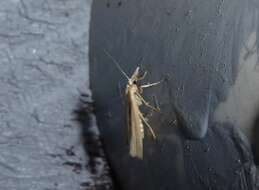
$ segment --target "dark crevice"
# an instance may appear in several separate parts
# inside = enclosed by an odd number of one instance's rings
[[[258,114],[254,122],[252,130],[252,149],[254,157],[254,161],[256,165],[259,165],[259,116]]]
[[[79,100],[77,108],[74,112],[75,118],[81,128],[81,139],[83,143],[84,149],[89,158],[88,162],[86,166],[92,174],[94,183],[95,183],[92,188],[98,190],[113,190],[117,189],[113,177],[112,171],[109,164],[101,141],[99,135],[94,128],[93,118],[94,110],[93,102],[90,100],[90,96],[87,94],[81,94],[80,100]],[[104,163],[104,168],[102,174],[98,175],[98,167],[101,159]],[[84,183],[80,185],[83,187],[89,187],[88,183]]]

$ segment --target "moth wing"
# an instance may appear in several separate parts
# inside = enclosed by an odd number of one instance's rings
[[[131,133],[131,126],[130,128],[131,124],[131,107],[130,102],[131,102],[129,98],[129,94],[127,90],[126,92],[126,98],[127,96],[126,101],[126,111],[127,127],[127,135],[128,133],[127,138],[127,142],[129,145]]]
[[[129,98],[129,102],[128,106],[129,106],[128,110],[129,110],[128,118],[129,122],[128,121],[129,127],[128,125],[130,132],[130,155],[133,157],[138,157],[142,159],[143,157],[143,145],[144,131],[142,122],[139,113],[140,115],[138,104],[134,95],[132,93]]]
[[[141,106],[142,105],[142,101],[140,97],[136,95],[134,95],[134,98],[138,106]]]

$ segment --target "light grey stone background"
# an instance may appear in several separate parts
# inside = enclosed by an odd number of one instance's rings
[[[108,188],[110,180],[105,173],[107,169],[105,161],[101,158],[95,158],[97,163],[96,172],[91,172],[89,164],[90,159],[83,147],[80,123],[76,119],[75,113],[78,108],[82,94],[90,95],[88,69],[88,41],[91,0],[1,0],[0,5],[0,190],[66,190],[95,189],[101,184]],[[94,117],[90,115],[91,130],[97,133],[94,121]]]

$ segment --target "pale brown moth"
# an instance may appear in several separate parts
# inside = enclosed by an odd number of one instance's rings
[[[104,50],[105,53],[111,58],[118,68],[128,80],[128,81],[125,92],[127,111],[127,121],[129,136],[129,140],[130,150],[129,152],[132,157],[136,157],[140,159],[143,159],[143,148],[144,130],[144,126],[146,126],[149,130],[153,138],[156,139],[156,136],[152,128],[147,121],[147,120],[143,115],[139,107],[143,104],[151,109],[155,111],[159,111],[159,108],[156,108],[152,106],[146,101],[144,99],[141,95],[143,91],[144,88],[146,88],[154,86],[160,83],[160,82],[153,83],[144,85],[138,85],[137,82],[144,79],[147,73],[146,71],[143,75],[140,75],[139,68],[138,66],[131,77],[130,77],[123,71],[119,64],[108,52]]]

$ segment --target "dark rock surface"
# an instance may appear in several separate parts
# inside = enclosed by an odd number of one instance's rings
[[[135,0],[130,1],[108,0],[93,2],[90,38],[90,72],[91,84],[98,122],[109,158],[122,189],[220,189],[254,189],[256,171],[248,139],[238,132],[236,123],[231,120],[223,121],[214,115],[215,111],[221,103],[227,100],[231,89],[235,85],[240,72],[241,58],[244,63],[250,63],[243,60],[242,53],[247,41],[253,36],[258,36],[258,2],[250,0],[233,0],[227,1],[221,0],[203,1]],[[123,93],[127,81],[104,51],[108,51],[120,64],[127,74],[131,75],[138,65],[149,73],[143,83],[163,81],[159,86],[146,90],[144,94],[151,104],[156,98],[162,113],[153,113],[143,110],[158,136],[157,141],[153,141],[150,136],[146,134],[145,143],[144,161],[135,160],[129,157],[125,121],[125,105],[123,105]]]
[[[81,134],[89,127],[96,139],[97,130],[94,117],[90,112],[83,112],[83,104],[80,100],[82,94],[90,95],[88,69],[88,40],[91,0],[82,0],[3,0],[0,5],[0,119],[0,190],[66,190],[95,189],[100,186],[106,187],[110,182],[108,175],[104,175],[107,170],[104,160],[100,155],[96,155],[92,164],[96,171],[90,170],[89,160],[93,158],[86,153],[81,138],[86,138]],[[83,113],[86,120],[79,120]],[[85,146],[90,147],[89,143]]]

